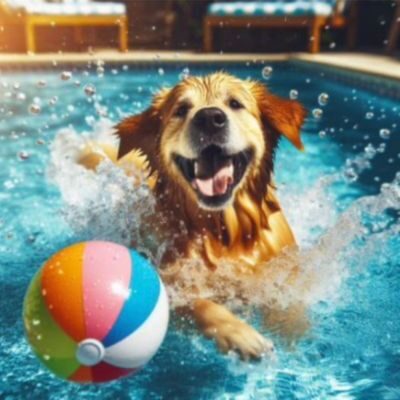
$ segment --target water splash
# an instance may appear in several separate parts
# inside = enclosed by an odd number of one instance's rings
[[[173,306],[181,306],[191,302],[201,293],[203,297],[218,299],[239,308],[245,304],[251,304],[259,307],[274,303],[283,308],[300,303],[309,306],[324,301],[334,302],[339,295],[339,287],[349,274],[347,262],[349,250],[358,239],[367,243],[371,240],[364,221],[383,213],[389,208],[400,209],[400,200],[398,196],[399,179],[382,186],[382,192],[376,196],[362,198],[354,202],[342,215],[337,215],[334,199],[328,194],[330,186],[342,181],[343,171],[321,178],[314,186],[301,193],[282,195],[282,203],[300,244],[300,249],[287,249],[278,257],[258,267],[255,274],[243,273],[240,263],[222,260],[214,272],[209,271],[201,259],[182,259],[168,288]],[[134,172],[135,180],[108,160],[101,163],[96,172],[87,170],[77,163],[78,156],[88,143],[94,141],[116,145],[111,121],[106,119],[91,122],[93,131],[81,135],[69,128],[60,131],[51,148],[52,155],[48,176],[59,188],[65,203],[63,211],[66,219],[77,235],[86,239],[100,239],[116,241],[129,246],[133,243],[158,265],[168,243],[159,243],[144,233],[143,223],[154,211],[155,201],[140,170]],[[358,174],[370,167],[370,154],[364,153],[345,162],[344,173],[350,168]],[[301,209],[293,208],[290,204],[301,204]]]

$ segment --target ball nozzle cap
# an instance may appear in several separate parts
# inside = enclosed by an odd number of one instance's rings
[[[76,353],[76,357],[79,362],[83,365],[88,366],[93,366],[101,362],[105,354],[105,350],[103,344],[99,341],[95,339],[85,339],[79,343]]]

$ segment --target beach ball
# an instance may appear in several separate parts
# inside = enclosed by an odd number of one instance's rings
[[[58,377],[77,382],[104,382],[120,378],[138,371],[152,358],[159,348],[165,336],[169,318],[169,307],[165,289],[155,269],[150,262],[136,251],[114,243],[97,241],[76,244],[62,250],[51,257],[40,269],[30,284],[25,298],[23,314],[26,333],[29,342],[40,361]]]

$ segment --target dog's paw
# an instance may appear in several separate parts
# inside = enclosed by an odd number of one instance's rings
[[[209,327],[203,331],[206,336],[215,340],[218,347],[224,353],[233,350],[237,352],[243,360],[258,359],[265,355],[272,355],[274,348],[272,341],[264,337],[256,330],[244,322],[238,319],[230,321],[224,321]]]

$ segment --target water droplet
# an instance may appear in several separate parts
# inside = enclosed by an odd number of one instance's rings
[[[103,77],[104,75],[105,70],[103,66],[98,66],[96,70],[98,77]]]
[[[40,324],[40,320],[38,319],[33,319],[32,322],[33,325],[36,326]]]
[[[68,112],[72,113],[75,109],[76,108],[72,105],[68,105],[67,109],[68,111]]]
[[[369,159],[372,159],[376,154],[376,150],[372,144],[370,142],[365,148],[364,150],[366,155]]]
[[[43,355],[43,359],[47,361],[51,360],[50,359],[50,356],[48,354],[44,354],[46,355]]]
[[[29,159],[30,155],[28,152],[24,151],[20,151],[18,154],[19,159],[23,161]]]
[[[386,143],[381,143],[376,149],[377,152],[382,154],[383,153],[385,152],[386,148]]]
[[[344,179],[349,182],[355,182],[358,178],[358,176],[356,172],[353,168],[348,168],[344,171],[343,175]]]
[[[298,91],[294,89],[292,89],[291,91],[290,89],[289,95],[290,99],[295,100],[298,98]]]
[[[47,84],[45,80],[39,80],[37,83],[37,87],[42,88],[46,86]]]
[[[382,129],[379,131],[379,135],[382,139],[387,140],[390,138],[391,134],[390,130],[386,129]]]
[[[74,83],[75,87],[80,87],[81,86],[81,82],[78,80],[77,79]]]
[[[71,79],[72,77],[72,73],[69,71],[63,71],[61,74],[61,78],[63,81],[67,81]]]
[[[321,138],[325,138],[326,136],[326,131],[322,130],[319,132],[319,137]]]
[[[84,91],[87,96],[92,96],[96,93],[96,89],[94,85],[90,84],[87,84],[86,86],[85,84]]]
[[[368,120],[370,120],[374,117],[374,113],[372,112],[368,112],[365,114],[365,118]]]
[[[34,103],[29,106],[29,112],[34,115],[36,115],[40,113],[41,112],[41,108],[39,104],[35,103]]]
[[[270,79],[271,76],[273,72],[273,68],[270,66],[265,66],[262,70],[262,75],[263,79],[267,80]]]
[[[190,71],[188,67],[185,67],[179,75],[179,79],[182,80],[183,80],[189,77],[190,73]]]
[[[327,105],[327,104],[329,100],[329,95],[326,93],[321,93],[318,97],[318,102],[320,106],[324,106]]]
[[[315,119],[321,119],[323,114],[323,110],[318,108],[316,108],[312,110],[312,114]]]
[[[56,96],[52,97],[49,101],[49,105],[51,106],[54,106],[58,101],[58,97]]]
[[[22,92],[18,92],[16,96],[17,100],[23,101],[26,100],[26,94]]]
[[[159,68],[158,70],[158,74],[161,76],[163,76],[165,73],[163,68]]]
[[[86,116],[85,118],[85,122],[88,123],[86,124],[92,127],[94,126],[95,122],[96,121],[94,116]]]

